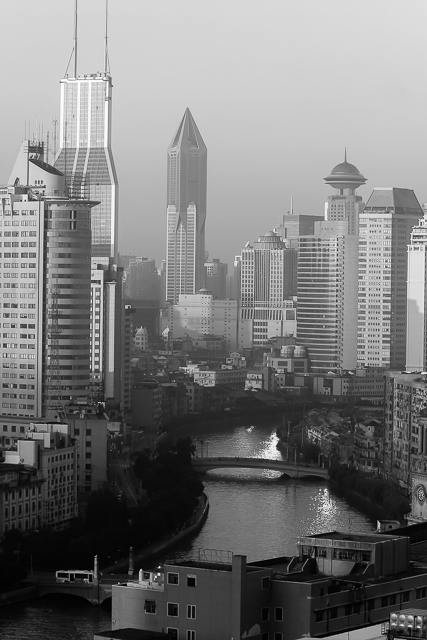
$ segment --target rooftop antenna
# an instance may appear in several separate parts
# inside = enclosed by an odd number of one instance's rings
[[[74,77],[77,78],[77,18],[78,4],[78,0],[75,0],[75,6],[74,27]]]
[[[105,51],[104,68],[104,72],[106,76],[109,71],[108,46],[108,0],[106,0],[105,5]]]
[[[291,196],[290,201],[290,213],[292,216],[294,212],[293,209],[293,196]]]
[[[345,148],[345,153],[344,162],[347,162],[347,158],[346,147]]]

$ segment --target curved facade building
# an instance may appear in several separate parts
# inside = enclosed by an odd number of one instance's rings
[[[24,141],[11,175],[12,186],[0,188],[0,239],[2,246],[0,261],[0,309],[2,317],[2,340],[0,348],[0,362],[2,382],[1,407],[3,415],[35,417],[47,416],[53,417],[49,409],[57,411],[68,401],[88,396],[90,380],[90,297],[91,275],[91,208],[98,203],[84,200],[71,200],[64,197],[64,174],[44,162],[44,145]]]

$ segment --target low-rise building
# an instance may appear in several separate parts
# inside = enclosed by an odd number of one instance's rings
[[[389,535],[330,532],[314,536],[305,536],[298,539],[296,555],[249,563],[244,555],[225,556],[220,552],[206,552],[199,562],[190,561],[173,564],[167,563],[152,572],[140,571],[138,579],[112,586],[112,609],[113,629],[128,627],[150,631],[163,631],[175,638],[214,640],[221,638],[267,638],[295,640],[304,636],[321,637],[388,620],[390,614],[397,607],[425,607],[427,570],[411,566],[409,562],[409,538]]]
[[[240,390],[244,389],[246,380],[247,370],[245,369],[220,369],[200,371],[194,371],[194,382],[202,386],[212,387],[218,385],[226,385],[231,388],[236,390]]]
[[[0,539],[11,529],[16,529],[23,532],[42,526],[42,485],[45,481],[40,470],[20,463],[14,464],[0,463]]]

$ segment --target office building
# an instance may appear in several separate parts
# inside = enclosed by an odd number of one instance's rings
[[[293,213],[293,206],[291,210],[282,216],[281,224],[273,230],[285,240],[287,246],[294,248],[298,248],[298,239],[300,236],[311,235],[314,233],[314,224],[325,219],[321,216]]]
[[[167,177],[167,221],[166,298],[169,302],[176,303],[180,294],[195,294],[205,286],[204,264],[205,260],[205,232],[207,185],[207,149],[188,107],[168,150]]]
[[[297,336],[298,344],[305,346],[308,352],[311,371],[315,373],[338,373],[343,369],[354,369],[357,361],[357,290],[358,236],[348,234],[346,220],[338,222],[316,222],[314,236],[304,236],[299,238],[297,277]]]
[[[66,77],[61,80],[61,89],[59,135],[59,151],[54,166],[65,175],[67,192],[71,198],[96,200],[100,203],[93,209],[91,222],[92,236],[92,247],[91,252],[94,265],[101,264],[108,266],[110,258],[117,262],[118,256],[118,182],[111,147],[112,119],[112,76],[107,72],[77,76],[76,70],[74,78]]]
[[[0,188],[0,224],[2,228],[3,251],[0,269],[2,284],[1,305],[3,340],[0,346],[2,378],[2,413],[17,416],[39,417],[58,410],[69,400],[88,396],[90,383],[90,213],[96,202],[64,198],[64,177],[62,173],[44,162],[44,145],[24,141],[10,179],[12,186]]]
[[[358,304],[358,365],[382,367],[401,370],[405,368],[406,361],[407,285],[408,246],[413,228],[423,216],[423,211],[413,191],[409,189],[393,188],[375,188],[367,202],[359,218],[359,281]]]
[[[155,261],[142,257],[137,257],[135,260],[131,261],[128,267],[124,269],[125,283],[125,293],[126,297],[139,300],[156,301],[160,301],[160,277],[155,265]]]
[[[423,204],[424,218],[418,221],[418,225],[413,227],[408,250],[407,293],[407,316],[406,339],[406,371],[425,371],[427,367],[426,323],[427,317],[427,228],[427,212]]]
[[[240,271],[241,277],[240,284],[241,304],[239,326],[239,347],[248,348],[265,345],[270,338],[284,335],[295,331],[295,311],[292,298],[296,293],[296,249],[287,248],[283,238],[271,231],[260,237],[252,244],[247,242],[241,252]]]
[[[366,179],[355,166],[347,162],[347,156],[345,151],[345,157],[343,162],[334,167],[329,175],[324,179],[326,183],[337,190],[337,195],[329,196],[325,204],[325,221],[339,221],[346,220],[348,223],[348,233],[352,235],[358,235],[358,229],[359,215],[363,209],[364,205],[361,196],[356,195],[355,190],[366,182]]]

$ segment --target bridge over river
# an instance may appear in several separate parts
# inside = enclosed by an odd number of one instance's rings
[[[112,585],[129,579],[127,575],[106,575],[101,577],[99,581],[91,584],[83,583],[57,582],[54,575],[51,573],[37,572],[34,576],[26,579],[26,584],[34,589],[34,594],[40,597],[53,594],[69,595],[83,598],[95,605],[99,605],[107,599],[112,597]]]
[[[244,468],[267,469],[277,471],[292,478],[307,478],[311,477],[316,478],[328,479],[328,469],[314,465],[297,464],[287,461],[262,458],[228,457],[222,456],[220,457],[197,457],[193,459],[192,464],[194,470],[199,473],[205,473],[213,469],[228,468]]]

